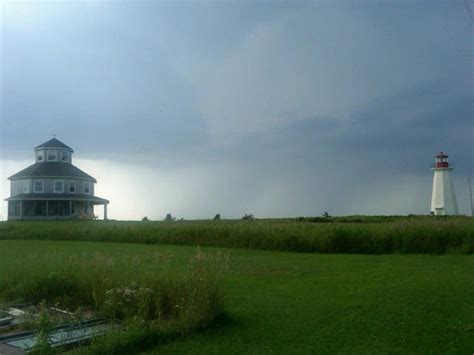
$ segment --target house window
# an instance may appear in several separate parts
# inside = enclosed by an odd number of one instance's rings
[[[84,193],[86,194],[90,194],[90,183],[88,182],[84,182]]]
[[[57,159],[57,151],[53,150],[51,150],[47,152],[47,160],[50,161],[56,161]]]
[[[60,193],[64,192],[64,181],[60,180],[55,180],[54,183],[54,192],[56,193]]]
[[[75,193],[76,189],[76,186],[75,181],[70,181],[69,186],[69,192],[71,193]]]
[[[23,193],[29,193],[29,182],[27,181],[23,183]]]
[[[44,152],[42,151],[38,151],[37,154],[37,161],[39,162],[43,161],[44,157]]]
[[[63,163],[64,162],[69,162],[69,153],[66,151],[62,151],[61,155]]]
[[[36,193],[40,193],[44,192],[44,184],[42,180],[35,180],[34,183],[34,192]]]

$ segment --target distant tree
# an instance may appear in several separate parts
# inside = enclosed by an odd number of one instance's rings
[[[254,215],[250,213],[248,215],[246,212],[242,218],[242,220],[253,220],[255,219]]]
[[[331,217],[327,211],[324,211],[323,215],[322,216],[326,218],[327,218]]]
[[[173,217],[171,213],[167,213],[165,218],[164,221],[168,221],[169,222],[177,220],[175,219],[177,218]]]
[[[220,214],[216,214],[213,219],[214,220],[221,220],[221,215]]]
[[[149,221],[148,217],[146,216],[142,218],[142,221]]]

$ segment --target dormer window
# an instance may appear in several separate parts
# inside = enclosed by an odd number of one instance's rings
[[[69,152],[65,151],[62,151],[61,154],[61,161],[64,162],[69,162]]]
[[[37,151],[37,160],[38,162],[42,162],[44,159],[44,151],[40,150],[41,151]]]
[[[47,160],[50,161],[57,161],[57,151],[55,150],[48,150],[47,155]]]

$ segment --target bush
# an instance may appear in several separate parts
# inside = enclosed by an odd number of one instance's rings
[[[128,347],[122,339],[129,339],[137,349],[147,346],[151,335],[147,331],[159,332],[165,334],[185,334],[210,325],[224,313],[223,295],[219,285],[228,259],[221,254],[205,255],[199,250],[190,260],[188,272],[178,279],[171,279],[162,275],[151,274],[130,284],[127,277],[115,280],[105,279],[102,273],[91,273],[91,271],[109,268],[108,259],[98,258],[89,264],[86,273],[80,264],[74,265],[70,268],[60,272],[43,275],[33,271],[37,266],[37,259],[32,260],[16,273],[0,283],[0,300],[38,304],[44,299],[48,305],[53,305],[73,311],[79,308],[91,311],[108,319],[121,321],[125,328],[119,331],[121,340],[104,345],[98,340],[93,348],[101,352],[104,346]],[[141,344],[129,338],[129,332],[134,332],[138,323],[145,331]]]
[[[164,221],[171,222],[176,220],[176,218],[171,215],[173,214],[169,213],[167,214],[166,215],[164,219]]]
[[[253,220],[255,219],[254,215],[250,213],[248,215],[246,212],[242,218],[242,220]]]

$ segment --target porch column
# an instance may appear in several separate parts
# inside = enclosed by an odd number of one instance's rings
[[[69,215],[72,215],[72,200],[69,200]]]
[[[104,203],[104,220],[105,220],[109,219],[107,217],[107,208],[108,204],[106,203]]]
[[[20,219],[23,219],[23,201],[20,200]]]
[[[49,202],[50,201],[46,200],[46,216],[49,216]]]

